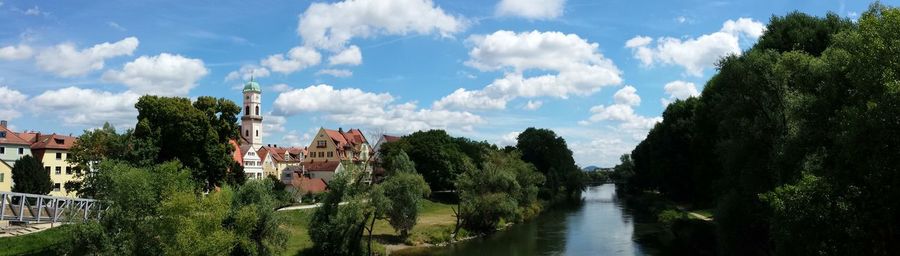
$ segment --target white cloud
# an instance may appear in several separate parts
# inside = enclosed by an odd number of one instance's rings
[[[362,56],[359,48],[355,45],[351,45],[351,46],[334,55],[329,58],[329,65],[347,65],[354,66],[362,64]]]
[[[527,110],[536,110],[540,108],[542,106],[543,102],[541,101],[535,101],[529,100],[523,108]]]
[[[565,0],[501,0],[496,9],[496,15],[501,16],[517,16],[532,19],[552,19],[561,16],[564,8]]]
[[[0,60],[18,60],[30,58],[33,54],[33,49],[27,45],[21,44],[17,46],[8,46],[0,48]]]
[[[136,122],[137,110],[133,107],[141,95],[130,92],[114,93],[74,87],[67,87],[62,89],[46,91],[30,100],[30,104],[36,113],[55,115],[67,125],[98,127],[106,121],[118,127],[133,126]]]
[[[638,91],[632,86],[628,85],[617,91],[614,95],[614,99],[616,104],[621,104],[631,106],[635,106],[640,105],[641,100],[639,96],[636,92]]]
[[[239,70],[230,72],[226,76],[225,81],[241,80],[245,81],[250,80],[251,76],[256,78],[267,77],[271,75],[268,69],[254,65],[243,65]]]
[[[674,19],[679,23],[684,23],[688,21],[688,19],[684,16],[679,16]]]
[[[290,86],[282,83],[283,84],[276,84],[271,87],[272,91],[277,92],[284,92],[294,89]]]
[[[636,114],[633,108],[640,103],[640,99],[633,86],[627,86],[617,91],[614,97],[616,103],[608,106],[600,105],[595,106],[590,109],[591,116],[586,120],[580,121],[579,124],[586,125],[599,122],[610,121],[618,124],[617,128],[630,132],[633,136],[642,138],[656,123],[662,120],[661,117],[646,117]]]
[[[347,125],[357,125],[384,129],[390,132],[410,132],[419,130],[436,128],[445,129],[471,130],[473,125],[483,122],[482,117],[466,112],[429,109],[421,109],[413,102],[394,104],[394,97],[387,93],[376,93],[366,92],[355,88],[335,89],[331,86],[322,84],[293,90],[282,93],[277,97],[274,104],[275,114],[289,116],[305,113],[314,113],[319,114],[330,120]]]
[[[23,14],[27,15],[32,16],[46,15],[47,13],[46,12],[42,12],[38,6],[34,6],[34,7],[28,9],[23,12]]]
[[[437,34],[448,37],[463,30],[468,22],[463,19],[449,15],[430,0],[358,0],[332,3],[313,3],[299,18],[298,33],[303,39],[305,45],[334,51],[344,48],[349,41],[355,37],[367,38],[382,35]]]
[[[36,58],[37,66],[44,70],[55,73],[60,76],[65,77],[78,76],[86,74],[89,72],[102,69],[106,59],[114,57],[132,54],[139,44],[139,40],[134,37],[129,37],[114,43],[105,42],[87,49],[77,50],[73,44],[69,43],[60,44],[54,47],[45,50],[38,54]]]
[[[353,75],[352,71],[344,69],[324,69],[319,71],[315,74],[320,75],[330,75],[336,77],[342,77],[340,78],[349,77]]]
[[[20,109],[25,103],[28,96],[14,89],[12,89],[6,86],[2,86],[0,89],[0,120],[11,120],[20,117],[22,113],[21,113]]]
[[[109,21],[111,22],[107,22],[107,25],[112,28],[122,32],[124,32],[128,30],[119,24],[115,22]]]
[[[741,55],[740,39],[745,38],[751,40],[757,40],[766,28],[763,24],[748,18],[741,18],[736,21],[732,20],[727,20],[719,31],[694,38],[681,39],[670,37],[663,37],[656,39],[655,47],[651,47],[652,39],[645,36],[637,36],[626,42],[626,48],[631,48],[635,58],[640,60],[644,66],[649,66],[658,63],[669,65],[677,65],[683,67],[688,74],[696,76],[702,76],[704,69],[711,67],[721,58],[730,55]]]
[[[504,134],[499,138],[498,142],[498,146],[515,146],[517,143],[518,137],[520,133],[521,132],[511,132]]]
[[[572,95],[588,95],[598,91],[601,87],[620,84],[622,80],[620,76],[621,72],[611,61],[600,54],[598,44],[590,43],[574,34],[564,34],[560,32],[542,32],[536,31],[517,33],[509,31],[498,31],[490,35],[473,35],[467,41],[474,46],[469,53],[470,59],[465,64],[483,71],[493,71],[502,70],[506,73],[481,90],[472,90],[460,89],[434,103],[435,108],[482,109],[503,109],[508,101],[521,97],[531,98],[545,96],[565,99]],[[522,75],[527,71],[550,72],[529,77]]]
[[[279,133],[285,131],[286,118],[283,116],[273,114],[270,112],[265,114],[263,121],[263,129],[268,133]]]
[[[699,96],[700,94],[696,87],[694,83],[677,80],[667,83],[664,87],[665,91],[670,97],[667,99],[664,98],[660,100],[663,105],[667,105],[674,101],[679,99],[683,100],[692,97]]]
[[[287,74],[319,64],[322,58],[320,53],[314,49],[309,47],[294,47],[286,54],[279,54],[271,55],[267,58],[261,61],[261,64],[266,67],[275,72]]]
[[[292,130],[286,134],[282,138],[282,147],[304,147],[308,146],[312,136],[308,133],[301,135],[295,130]]]
[[[192,88],[196,86],[196,82],[209,72],[205,67],[202,60],[186,58],[180,55],[173,55],[165,53],[155,56],[142,56],[129,63],[126,63],[121,71],[113,70],[106,71],[103,76],[104,81],[121,83],[128,87],[132,91],[139,94],[150,94],[168,96],[185,96]]]

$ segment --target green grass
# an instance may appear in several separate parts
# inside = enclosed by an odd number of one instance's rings
[[[284,251],[281,255],[302,255],[302,252],[312,248],[312,243],[308,233],[308,224],[315,209],[303,209],[305,210],[286,211],[276,212],[276,215],[284,219],[285,223],[284,227],[288,232],[288,240]]]
[[[69,237],[71,226],[65,225],[30,234],[20,236],[0,238],[0,255],[52,255],[56,247],[64,243]]]
[[[699,214],[707,218],[712,218],[713,216],[712,209],[698,209],[700,210],[696,210],[690,211]]]

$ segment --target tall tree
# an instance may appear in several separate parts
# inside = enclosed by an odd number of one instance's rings
[[[432,191],[454,190],[457,176],[466,170],[473,169],[475,165],[470,157],[460,149],[459,139],[454,138],[442,130],[418,131],[404,137],[399,141],[386,144],[381,149],[381,155],[386,156],[394,155],[403,150],[415,164],[415,168],[425,179]],[[471,153],[477,155],[480,146],[467,146]],[[391,166],[390,158],[382,163],[386,166]]]
[[[50,193],[53,184],[51,180],[49,171],[45,170],[42,163],[37,159],[29,155],[26,155],[15,161],[14,166],[12,169],[12,177],[14,184],[11,191],[15,192],[45,195]]]
[[[386,199],[385,214],[390,225],[401,234],[401,237],[406,238],[411,230],[417,222],[419,206],[424,197],[428,196],[431,192],[423,177],[415,171],[414,164],[409,159],[405,152],[401,151],[392,162],[393,168],[388,169],[388,176],[383,183],[379,184]]]
[[[544,129],[537,129],[532,127],[527,129],[518,135],[516,147],[522,154],[522,160],[531,164],[546,177],[546,183],[541,189],[540,194],[542,198],[549,200],[572,199],[579,199],[582,190],[583,190],[586,177],[584,175],[575,163],[572,152],[568,147],[564,139],[556,135],[552,130]]]

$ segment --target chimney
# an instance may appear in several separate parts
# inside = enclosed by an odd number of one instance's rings
[[[0,127],[7,128],[7,120],[0,120]]]
[[[278,148],[277,144],[274,144],[274,147],[277,148]]]
[[[340,126],[338,131],[341,133],[343,133],[343,131],[341,127]]]

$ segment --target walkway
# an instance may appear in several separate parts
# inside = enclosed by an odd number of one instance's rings
[[[317,208],[321,206],[322,204],[320,203],[316,203],[318,204],[311,205],[307,205],[291,206],[278,209],[277,211],[285,211],[300,210]],[[347,202],[342,202],[337,205],[343,205],[347,204]]]

